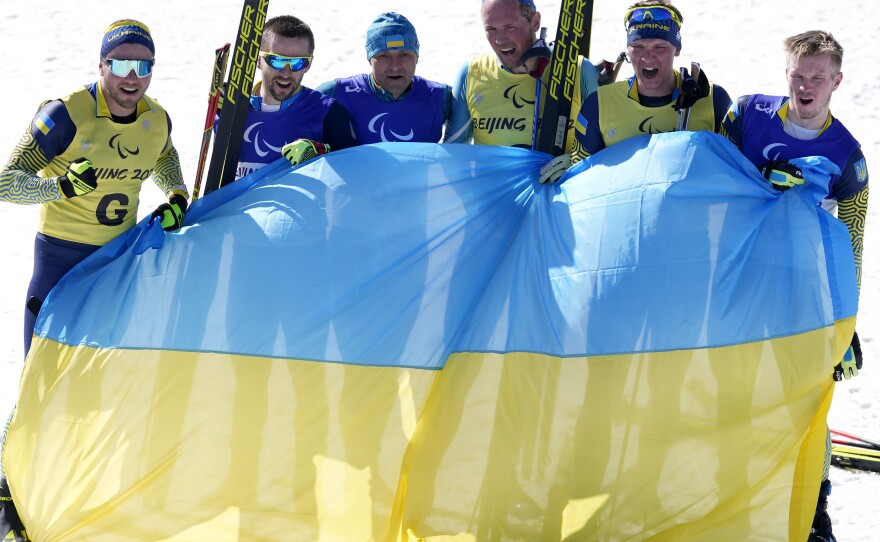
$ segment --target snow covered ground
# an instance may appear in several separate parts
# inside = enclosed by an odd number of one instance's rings
[[[116,19],[136,17],[150,26],[157,48],[157,63],[149,94],[163,103],[174,121],[173,136],[191,187],[203,123],[214,49],[235,37],[241,0],[133,1],[80,0],[76,2],[30,0],[5,4],[0,14],[0,45],[3,83],[0,87],[0,159],[5,161],[43,99],[59,97],[97,78],[98,52],[103,29]],[[786,94],[782,38],[816,27],[833,32],[845,48],[843,83],[832,99],[832,111],[860,141],[876,178],[880,161],[880,103],[880,80],[876,76],[880,55],[875,44],[874,3],[867,0],[847,0],[831,3],[809,0],[743,1],[735,4],[689,0],[675,1],[684,14],[682,66],[697,60],[712,80],[726,88],[732,97],[755,92]],[[365,72],[368,68],[363,45],[367,24],[381,11],[399,11],[415,24],[422,47],[417,74],[448,83],[468,56],[489,50],[481,28],[477,0],[430,2],[339,0],[315,4],[270,2],[268,17],[291,12],[309,23],[316,36],[315,62],[303,82],[312,88],[329,79]],[[880,204],[874,201],[869,212],[858,328],[866,364],[858,379],[838,384],[829,420],[832,427],[880,440],[880,252]],[[38,208],[1,204],[0,228],[5,256],[0,272],[0,413],[4,419],[15,401],[22,362],[22,319],[24,297],[32,266],[32,243],[38,220]],[[830,510],[840,542],[877,540],[880,529],[880,475],[834,469]],[[630,0],[595,2],[592,59],[613,58],[626,47],[622,19]],[[559,1],[536,0],[549,36],[554,36]],[[149,181],[144,186],[140,213],[143,217],[164,199]],[[625,66],[621,78],[632,74]]]

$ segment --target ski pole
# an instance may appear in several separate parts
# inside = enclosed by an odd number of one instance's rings
[[[215,50],[215,60],[212,74],[205,125],[203,131],[202,140],[197,162],[197,168],[192,198],[194,202],[199,196],[208,152],[221,93],[221,87],[226,71],[228,53],[231,45],[227,42],[224,46]]]
[[[832,443],[851,446],[880,451],[880,443],[838,430],[830,429],[832,437]]]

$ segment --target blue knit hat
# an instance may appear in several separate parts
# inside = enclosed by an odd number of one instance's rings
[[[368,60],[377,54],[387,50],[411,50],[418,56],[419,50],[419,42],[414,27],[407,18],[402,15],[392,12],[385,12],[380,15],[372,22],[367,31],[366,40],[366,52]]]
[[[105,29],[101,45],[100,56],[104,59],[108,53],[117,47],[124,44],[129,43],[139,44],[145,46],[153,54],[155,54],[154,44],[148,27],[144,24],[135,20],[129,19],[116,22]]]

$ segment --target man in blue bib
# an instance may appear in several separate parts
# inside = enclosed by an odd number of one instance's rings
[[[368,27],[366,41],[366,57],[371,66],[371,73],[336,79],[320,85],[316,90],[339,101],[351,116],[358,144],[401,141],[406,142],[439,142],[442,136],[443,125],[450,116],[452,100],[451,86],[431,81],[414,75],[419,58],[419,41],[414,26],[405,16],[388,11],[379,15]]]
[[[863,239],[868,205],[868,175],[865,157],[858,142],[837,118],[830,114],[830,99],[842,80],[843,49],[830,33],[822,31],[810,31],[787,38],[783,43],[787,57],[786,72],[789,90],[788,96],[774,96],[755,94],[742,96],[733,103],[724,120],[724,130],[727,136],[779,191],[805,182],[799,170],[787,162],[791,159],[812,156],[824,156],[838,166],[840,173],[831,176],[826,197],[820,205],[830,212],[837,211],[837,216],[848,227],[855,261],[857,283],[860,288]],[[830,434],[827,443],[821,488],[809,542],[835,542],[831,521],[827,511],[827,500],[831,490],[830,475]],[[844,358],[835,368],[833,378],[838,381],[856,376],[861,366],[861,347],[856,333]]]
[[[352,134],[350,119],[346,111],[337,101],[303,85],[302,80],[311,67],[315,46],[314,36],[308,25],[294,16],[285,15],[271,18],[265,23],[257,66],[261,76],[252,91],[236,176],[240,178],[284,156],[296,164],[333,149],[343,149],[354,145],[356,141]],[[303,147],[300,142],[309,142]]]

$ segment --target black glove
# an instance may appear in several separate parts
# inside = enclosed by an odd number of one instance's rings
[[[680,77],[681,81],[678,90],[678,96],[673,106],[676,111],[692,107],[698,100],[709,96],[711,88],[711,86],[704,71],[696,63],[692,63],[692,72],[689,74],[686,68],[680,68]]]
[[[761,173],[771,184],[776,189],[782,191],[787,190],[793,186],[805,184],[801,169],[783,160],[777,160],[767,163],[761,167]]]
[[[67,173],[58,179],[59,185],[64,197],[71,198],[88,194],[97,188],[97,179],[95,171],[91,162],[85,158],[77,158],[69,163]]]
[[[188,205],[185,197],[182,194],[174,192],[169,198],[168,202],[161,204],[152,214],[150,218],[161,217],[161,225],[165,231],[171,231],[179,229],[183,224],[185,214]]]
[[[862,352],[860,346],[860,342],[857,333],[854,333],[850,346],[847,350],[842,361],[835,366],[833,374],[833,378],[836,382],[844,379],[848,380],[855,376],[858,376],[858,372],[862,367]]]

